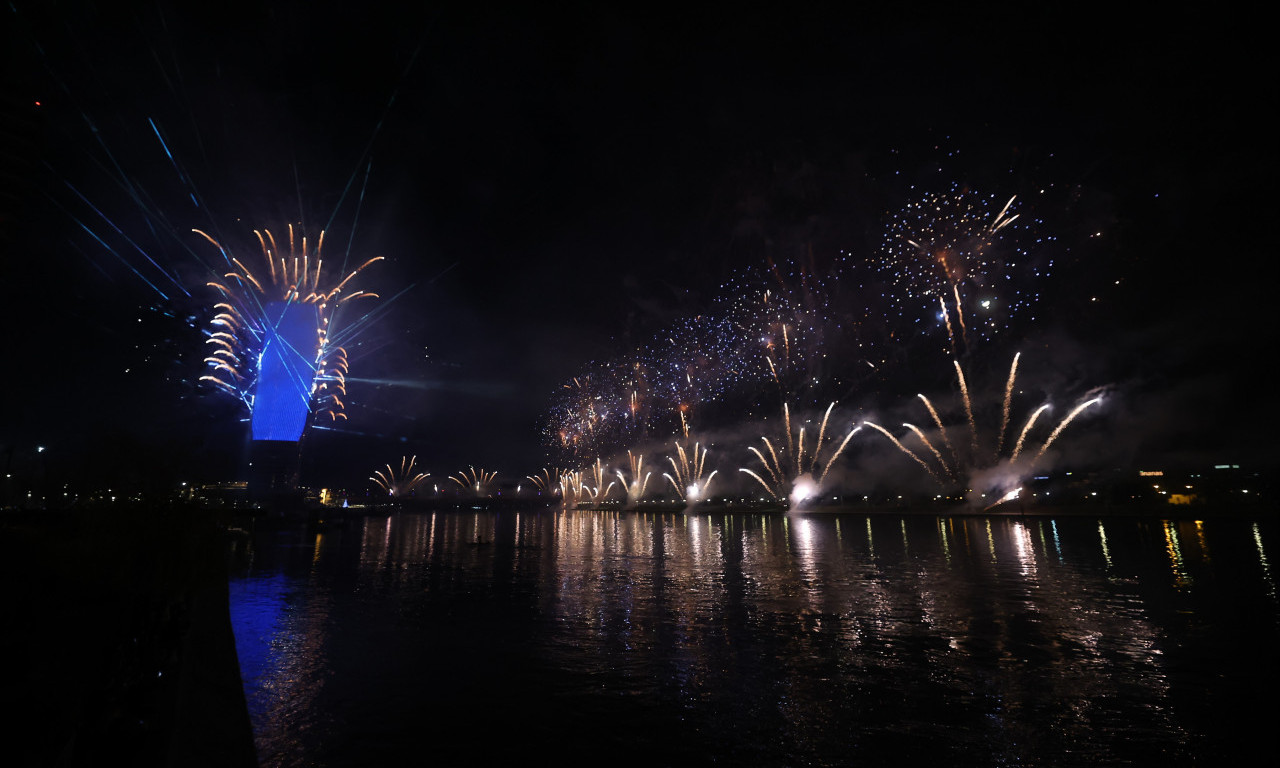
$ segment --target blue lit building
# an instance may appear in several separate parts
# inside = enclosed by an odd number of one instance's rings
[[[254,387],[251,430],[253,440],[298,441],[305,427],[309,412],[320,342],[317,336],[318,315],[316,305],[272,301],[265,308],[266,324],[256,383]]]
[[[290,493],[298,484],[299,444],[310,413],[313,384],[315,380],[320,342],[317,335],[318,318],[316,305],[277,301],[264,306],[264,336],[252,396],[250,468],[250,493],[260,499]]]

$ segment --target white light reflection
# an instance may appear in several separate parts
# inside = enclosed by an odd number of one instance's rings
[[[1192,581],[1187,572],[1182,554],[1177,528],[1173,521],[1165,521],[1164,528],[1167,549],[1174,576],[1174,585],[1180,588],[1188,587]]]
[[[699,518],[696,516],[687,516],[686,519],[688,524],[689,538],[694,557],[695,563],[701,565],[702,563],[702,541],[700,531]]]
[[[1034,575],[1036,571],[1036,564],[1034,551],[1029,530],[1020,522],[1013,522],[1013,535],[1016,555],[1020,565],[1021,572],[1024,577]]]
[[[1203,563],[1208,564],[1212,563],[1209,547],[1204,529],[1204,523],[1200,520],[1195,520],[1197,539],[1201,552]]]
[[[799,518],[796,522],[796,546],[800,564],[800,570],[805,579],[805,583],[809,590],[811,607],[816,595],[818,579],[815,551],[815,534],[813,528],[813,522],[807,518]]]
[[[813,540],[814,536],[812,528],[812,521],[807,518],[799,518],[796,525],[798,547],[801,552],[811,553],[813,545]]]
[[[1268,586],[1271,597],[1275,599],[1277,595],[1276,589],[1268,559],[1265,553],[1258,523],[1254,522],[1252,526],[1252,534],[1253,538],[1263,570],[1264,578]]]
[[[1107,569],[1110,570],[1113,566],[1112,560],[1110,554],[1104,524],[1099,520],[1098,529],[1102,551],[1106,564]]]

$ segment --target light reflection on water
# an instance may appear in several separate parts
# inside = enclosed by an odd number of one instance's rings
[[[261,533],[243,574],[232,582],[232,619],[262,764],[344,766],[421,761],[451,764],[439,745],[483,747],[460,764],[551,754],[561,764],[596,762],[614,753],[662,764],[836,765],[934,761],[950,765],[1188,764],[1240,751],[1250,742],[1248,724],[1266,713],[1247,708],[1255,691],[1275,684],[1275,663],[1240,652],[1240,638],[1267,650],[1278,634],[1275,588],[1265,550],[1274,530],[1259,523],[1027,518],[477,511],[362,518],[334,531]]]

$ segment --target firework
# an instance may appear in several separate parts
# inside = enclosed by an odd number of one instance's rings
[[[1040,280],[1048,274],[1053,238],[1037,235],[1040,224],[1017,196],[987,197],[957,186],[913,200],[890,222],[881,256],[869,262],[846,253],[819,269],[813,257],[768,263],[740,271],[721,286],[704,312],[674,322],[624,358],[595,364],[560,388],[544,432],[558,459],[582,466],[653,438],[671,436],[689,442],[689,423],[714,424],[721,415],[798,403],[818,404],[843,396],[871,380],[889,381],[913,337],[941,339],[951,352],[968,425],[967,435],[949,435],[932,403],[922,397],[936,430],[908,425],[910,448],[898,443],[942,482],[954,480],[960,466],[987,452],[1006,453],[1015,436],[1010,409],[1016,370],[1010,372],[1000,429],[981,434],[967,372],[959,365],[981,342],[1012,327],[1013,318],[1030,315]],[[772,494],[783,496],[801,474],[792,465],[803,450],[789,424],[784,435],[755,447],[757,465],[743,469]],[[785,453],[790,466],[776,467],[778,453]]]
[[[593,503],[598,503],[607,499],[611,490],[616,483],[611,480],[605,485],[605,480],[608,475],[608,469],[598,458],[590,469],[589,484],[585,483],[581,486],[588,500]]]
[[[347,355],[331,325],[337,308],[355,299],[376,298],[377,294],[348,287],[357,274],[384,257],[372,257],[334,284],[324,283],[323,231],[312,249],[305,236],[298,238],[290,224],[287,256],[278,248],[272,232],[255,230],[264,264],[255,270],[205,232],[193,230],[218,248],[232,269],[218,280],[207,283],[220,294],[205,342],[212,348],[205,362],[210,371],[199,378],[241,399],[250,409],[254,440],[299,440],[309,412],[321,413],[330,420],[345,419]]]
[[[670,483],[676,493],[683,501],[691,503],[708,498],[711,482],[718,471],[714,470],[704,477],[708,449],[702,448],[699,443],[695,443],[690,451],[679,442],[675,442],[678,460],[674,457],[667,457],[674,474],[663,473],[663,477]]]
[[[525,476],[533,483],[540,493],[555,494],[560,492],[563,498],[562,488],[562,481],[564,474],[559,468],[544,468],[540,474]]]
[[[933,327],[935,317],[944,324],[952,354],[971,345],[976,338],[987,339],[1006,329],[1016,316],[1030,312],[1038,297],[1036,283],[1048,275],[1053,262],[1041,253],[1055,238],[1037,236],[1039,222],[1019,210],[1020,204],[1016,196],[1007,198],[984,196],[955,184],[947,192],[926,194],[891,217],[877,268],[889,285],[890,312],[910,327]]]
[[[546,441],[556,454],[567,462],[593,461],[601,456],[617,454],[623,447],[647,436],[652,409],[651,401],[650,371],[642,361],[633,359],[611,363],[592,364],[589,370],[566,381],[557,391],[543,429]]]
[[[925,405],[937,428],[937,433],[947,450],[945,455],[922,429],[910,423],[902,424],[929,452],[932,462],[912,450],[887,429],[871,422],[863,423],[884,435],[902,452],[924,468],[941,485],[952,484],[970,486],[981,483],[980,476],[998,478],[1003,492],[1009,494],[1002,502],[1015,497],[1022,477],[1031,471],[1061,434],[1082,412],[1102,401],[1101,396],[1094,396],[1079,403],[1057,424],[1030,460],[1021,460],[1026,442],[1040,418],[1051,406],[1047,402],[1034,409],[1024,423],[1011,450],[1005,455],[1005,435],[1009,427],[1020,353],[1014,357],[1004,389],[998,429],[987,444],[991,449],[983,450],[973,405],[962,367],[953,361],[960,387],[965,415],[965,427],[947,428],[928,397],[917,395]],[[951,429],[967,427],[970,436],[970,447],[968,453],[957,452],[948,434]]]
[[[628,450],[628,455],[631,481],[629,481],[623,471],[619,469],[616,473],[626,494],[627,503],[632,506],[642,499],[645,493],[651,473],[643,473],[643,455],[635,456]]]
[[[719,400],[738,382],[752,375],[751,351],[745,336],[746,330],[726,314],[704,313],[680,321],[657,336],[642,353],[652,375],[654,396],[659,399],[658,406],[667,412],[678,408],[685,414],[692,405]]]
[[[722,289],[725,295],[716,305],[735,332],[734,339],[741,361],[738,374],[731,382],[735,387],[751,389],[763,384],[770,387],[783,400],[807,388],[815,378],[822,378],[828,363],[825,352],[842,320],[833,300],[834,289],[803,270],[785,273],[775,264],[772,269],[762,272],[748,272],[729,282]]]
[[[798,265],[771,264],[768,270],[747,269],[723,284],[707,311],[676,321],[624,357],[604,363],[594,362],[555,391],[542,432],[557,461],[581,463],[619,454],[646,439],[674,435],[688,440],[690,420],[713,421],[717,413],[732,413],[773,400],[780,404],[815,397],[813,391],[826,385],[846,392],[854,382],[879,374],[880,359],[869,360],[862,316],[867,310],[851,290],[842,292],[841,281],[834,272],[822,280]],[[835,348],[843,354],[828,355]]]
[[[559,483],[560,493],[563,504],[569,507],[575,507],[589,499],[583,479],[583,474],[581,470],[574,470],[563,473],[560,477]]]
[[[749,446],[747,450],[753,453],[767,474],[769,479],[750,469],[741,467],[739,471],[753,478],[777,501],[788,500],[795,509],[807,499],[817,495],[830,470],[853,436],[860,430],[860,426],[852,427],[837,448],[830,454],[820,473],[818,471],[828,420],[836,403],[832,402],[824,414],[816,441],[810,451],[805,450],[805,428],[801,426],[793,438],[789,405],[783,406],[785,435],[787,444],[780,459],[778,451],[767,437],[762,437],[767,455],[754,446]]]
[[[369,478],[387,492],[388,496],[395,498],[401,498],[411,493],[417,485],[429,477],[429,473],[422,473],[414,474],[413,470],[416,462],[416,456],[412,457],[402,457],[399,473],[388,462],[385,475],[381,470],[376,470],[373,476]]]
[[[462,491],[474,494],[478,496],[488,496],[490,486],[497,475],[497,471],[489,472],[483,469],[478,469],[469,466],[468,470],[462,471],[448,478],[459,486]]]

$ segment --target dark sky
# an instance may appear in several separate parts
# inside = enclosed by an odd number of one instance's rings
[[[190,383],[200,374],[201,337],[185,318],[207,319],[209,247],[189,229],[205,228],[233,241],[298,220],[344,244],[355,228],[351,258],[388,257],[366,277],[388,302],[352,352],[348,431],[309,436],[309,472],[358,482],[379,464],[413,452],[439,477],[471,464],[522,477],[545,464],[539,425],[554,389],[593,360],[604,360],[707,305],[734,271],[812,254],[820,261],[875,251],[884,216],[919,189],[959,182],[1003,195],[1045,187],[1058,207],[1037,212],[1071,252],[1046,290],[1040,325],[1025,332],[1057,369],[1076,370],[1122,394],[1080,444],[1124,443],[1115,462],[1275,461],[1262,360],[1274,347],[1265,182],[1274,177],[1275,151],[1264,112],[1274,90],[1257,23],[1242,17],[1165,8],[1144,18],[1023,4],[947,11],[720,6],[611,9],[598,4],[517,10],[464,3],[409,10],[356,3],[171,4],[18,2],[5,8],[1,317],[9,333],[0,442],[11,464],[46,442],[62,473],[92,479],[128,474],[209,479],[235,473],[246,436],[234,404]],[[190,296],[146,263],[162,264]]]

